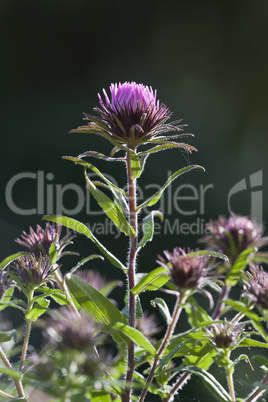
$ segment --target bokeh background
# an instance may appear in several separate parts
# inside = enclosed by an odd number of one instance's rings
[[[1,82],[1,134],[0,219],[1,259],[19,250],[13,240],[24,230],[41,222],[43,212],[56,212],[56,189],[64,188],[64,206],[72,211],[77,204],[77,194],[66,186],[74,183],[84,190],[85,185],[81,168],[61,159],[63,155],[77,155],[87,150],[109,153],[111,145],[95,135],[69,134],[70,130],[82,124],[82,112],[92,113],[92,108],[98,104],[97,94],[114,82],[135,81],[157,88],[159,99],[173,111],[173,119],[183,118],[188,125],[187,130],[196,136],[188,141],[198,148],[198,152],[189,156],[173,149],[150,157],[140,186],[144,187],[149,183],[162,185],[170,173],[189,163],[196,163],[206,167],[206,173],[192,172],[174,182],[172,192],[184,184],[189,184],[197,190],[197,199],[179,200],[182,211],[196,211],[189,215],[179,213],[174,206],[174,199],[166,197],[163,211],[170,222],[176,221],[179,228],[182,223],[199,225],[189,229],[188,234],[161,232],[140,255],[146,270],[154,267],[157,254],[178,245],[195,247],[207,220],[228,213],[228,194],[235,184],[244,179],[247,188],[233,196],[231,205],[234,212],[249,215],[251,211],[252,191],[257,189],[261,195],[260,216],[268,220],[267,186],[268,78],[268,2],[264,0],[245,0],[219,1],[207,0],[147,1],[38,0],[0,0]],[[22,178],[14,184],[12,198],[16,206],[24,210],[38,207],[37,186],[44,197],[44,209],[25,215],[12,211],[6,195],[6,188],[19,173]],[[124,261],[125,256],[123,235],[118,238],[104,233],[99,238]],[[120,167],[97,162],[98,166],[117,180],[120,185],[124,185],[125,173]],[[87,223],[103,221],[103,216],[88,214],[85,207],[72,216]],[[82,256],[96,251],[93,244],[79,237],[74,244]],[[111,267],[99,262],[92,262],[92,267],[98,267],[108,278],[116,275]],[[257,188],[251,189],[250,176],[257,172],[262,172],[262,179]],[[201,208],[200,199],[200,186],[209,186]],[[193,196],[192,189],[183,187],[180,196]],[[96,210],[96,205],[92,202],[90,208]],[[200,400],[192,394],[191,400]]]

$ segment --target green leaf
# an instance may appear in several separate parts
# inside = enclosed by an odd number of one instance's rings
[[[174,148],[182,148],[189,152],[193,151],[197,151],[198,150],[194,147],[190,145],[185,143],[180,143],[170,142],[166,141],[168,142],[164,142],[160,145],[158,145],[150,149],[139,153],[139,155],[143,155],[151,153],[155,153],[164,150]]]
[[[216,257],[221,259],[227,262],[229,261],[229,259],[225,254],[218,252],[210,250],[199,250],[194,252],[188,253],[185,255],[193,256],[197,256],[199,257],[204,255],[208,255],[212,257]]]
[[[75,162],[73,163],[75,163],[83,166],[90,169],[91,170],[99,176],[108,186],[108,187],[113,189],[117,192],[122,193],[126,198],[127,194],[127,193],[119,187],[117,186],[103,175],[95,166],[90,163],[83,160],[79,158],[67,156],[66,156],[62,158],[68,160]],[[115,158],[110,158],[113,159]]]
[[[250,262],[254,262],[259,264],[261,263],[268,264],[268,253],[266,252],[256,252],[256,253],[249,257]]]
[[[15,341],[16,343],[17,338],[17,334],[15,329],[11,329],[13,330],[5,331],[0,331],[0,343],[6,342],[11,340],[13,338]]]
[[[154,347],[151,343],[141,332],[134,328],[124,324],[122,322],[118,322],[113,325],[112,328],[119,332],[119,335],[122,335],[126,337],[140,347],[145,350],[149,352],[152,356],[156,356],[156,351]]]
[[[140,160],[138,156],[135,152],[131,152],[131,178],[134,179],[139,178],[141,174],[141,167]]]
[[[155,374],[156,376],[161,374],[162,373],[162,369],[169,363],[177,352],[180,346],[181,345],[178,345],[168,353],[161,361],[157,367],[155,371]]]
[[[268,343],[261,342],[250,338],[245,338],[239,343],[239,347],[255,347],[268,348]]]
[[[217,399],[218,400],[224,402],[231,402],[231,398],[229,394],[215,378],[212,374],[198,367],[190,367],[188,368],[179,368],[178,371],[182,372],[186,372],[190,374],[195,374],[201,377],[205,385],[210,391]]]
[[[50,303],[49,300],[43,298],[34,305],[34,306],[26,316],[25,315],[26,320],[28,320],[32,322],[35,322],[41,315],[45,313]]]
[[[74,272],[87,262],[91,260],[96,258],[100,258],[100,259],[104,260],[104,258],[102,256],[94,254],[95,255],[91,255],[83,259],[77,264],[69,271],[70,274],[74,273]]]
[[[44,220],[52,221],[65,226],[77,232],[86,236],[91,240],[92,240],[107,259],[115,266],[122,269],[123,271],[127,271],[127,268],[112,254],[104,247],[90,231],[87,226],[80,222],[72,218],[70,218],[58,215],[47,215],[43,217],[43,219]]]
[[[50,289],[46,291],[42,295],[34,297],[34,302],[37,302],[45,298],[50,296],[51,297],[59,304],[61,305],[65,305],[68,304],[68,300],[67,296],[65,292],[59,289]]]
[[[161,298],[156,298],[153,300],[151,300],[151,303],[153,307],[158,307],[161,314],[164,318],[168,326],[169,325],[170,325],[172,321],[172,318],[168,307],[165,301]]]
[[[85,170],[85,176],[88,187],[91,193],[100,206],[113,223],[118,227],[120,231],[124,233],[128,236],[135,235],[135,232],[123,214],[121,208],[116,204],[104,193],[96,187],[88,177]]]
[[[255,312],[251,310],[243,303],[239,301],[227,300],[226,299],[225,303],[230,306],[237,311],[241,312],[242,313],[248,317],[251,321],[254,327],[265,340],[267,343],[268,341],[268,335],[263,327],[261,322],[262,318],[258,316]]]
[[[93,321],[107,325],[110,325],[116,322],[120,322],[126,324],[127,321],[123,314],[116,308],[112,302],[111,302],[97,290],[88,283],[81,278],[76,275],[67,274],[66,281],[70,291],[77,302],[88,314],[93,320]]]
[[[240,273],[244,270],[248,263],[252,255],[256,252],[256,248],[252,247],[242,252],[237,258],[234,263],[232,267],[228,272],[226,280],[226,284],[229,286],[234,286],[237,282],[237,281],[240,277]]]
[[[163,286],[170,278],[170,277],[167,273],[166,269],[164,267],[160,267],[155,269],[146,275],[135,287],[131,289],[131,292],[136,296],[142,292],[148,290],[157,290]]]
[[[112,401],[110,395],[107,391],[103,390],[99,391],[92,391],[92,395],[91,402],[110,402]]]
[[[16,380],[20,380],[21,379],[23,374],[21,372],[14,370],[10,368],[4,367],[0,367],[0,373],[1,373]],[[24,399],[21,400],[25,400],[25,397]]]
[[[162,223],[163,221],[163,214],[159,211],[152,211],[143,219],[142,226],[143,232],[143,236],[140,242],[139,243],[138,247],[144,247],[147,242],[152,240],[154,232],[154,217],[157,216],[161,219]]]
[[[203,309],[193,297],[189,297],[186,304],[185,304],[184,308],[186,312],[190,323],[193,328],[197,328],[201,323],[208,322],[208,323],[213,321],[212,320],[208,313]]]
[[[0,264],[0,270],[2,270],[3,269],[13,261],[20,257],[31,254],[28,252],[21,252],[11,255],[3,260]]]
[[[190,171],[194,169],[200,169],[204,171],[205,169],[202,167],[198,165],[189,165],[177,171],[169,177],[169,178],[161,189],[159,190],[143,203],[137,207],[137,211],[147,206],[151,206],[155,204],[161,197],[164,191],[171,183],[171,182],[179,176]]]

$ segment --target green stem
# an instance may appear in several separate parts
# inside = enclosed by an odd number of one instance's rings
[[[19,369],[21,371],[23,368],[27,353],[30,335],[31,329],[32,320],[30,320],[26,319],[26,324],[24,340],[23,344],[21,357]],[[25,315],[27,315],[31,310],[33,306],[33,303],[34,289],[30,291],[27,297],[28,297],[28,304],[27,309]]]
[[[182,304],[184,303],[188,296],[188,294],[187,290],[185,290],[181,292],[181,294],[177,297],[176,302],[174,308],[171,322],[167,329],[166,333],[161,344],[156,357],[155,358],[149,375],[146,382],[145,386],[139,399],[139,402],[143,402],[145,398],[152,380],[153,380],[155,371],[160,360],[169,342],[169,341],[173,334],[182,310]]]
[[[25,397],[25,394],[23,388],[22,383],[20,379],[13,379],[19,397]],[[12,370],[13,370],[13,368],[7,357],[4,352],[1,346],[0,347],[0,357],[6,367]],[[0,391],[0,394],[2,394],[4,395],[3,391]],[[25,400],[26,402],[26,399]]]
[[[135,329],[136,321],[136,300],[134,295],[130,291],[135,285],[135,276],[136,264],[138,236],[138,214],[136,208],[136,178],[133,178],[132,175],[131,160],[132,156],[129,151],[126,155],[127,176],[128,186],[128,195],[129,217],[129,223],[133,228],[136,234],[134,235],[130,235],[129,244],[128,266],[128,270],[127,274],[128,282],[129,297],[128,316],[129,326],[134,327]],[[128,368],[126,378],[126,383],[125,392],[122,398],[122,402],[129,402],[131,397],[131,393],[135,364],[134,359],[135,355],[134,350],[134,343],[130,342],[128,349]]]
[[[235,402],[236,401],[234,385],[233,378],[233,373],[234,371],[233,366],[229,366],[231,365],[227,366],[226,367],[226,371],[228,384],[229,390],[230,395],[232,402]],[[227,359],[229,359],[230,355],[231,352],[228,350],[227,349],[226,354]]]

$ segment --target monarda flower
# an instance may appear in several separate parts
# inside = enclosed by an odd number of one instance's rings
[[[29,235],[24,230],[20,238],[15,239],[15,242],[28,249],[33,253],[36,258],[39,258],[41,254],[44,257],[50,255],[51,259],[55,262],[62,256],[69,252],[62,252],[65,247],[71,243],[71,241],[75,236],[70,232],[62,238],[60,238],[62,230],[62,226],[60,225],[51,224],[47,221],[45,229],[42,229],[40,225],[37,225],[35,232],[31,226]]]
[[[85,120],[91,121],[85,126],[78,127],[70,132],[95,133],[107,139],[115,145],[117,149],[125,149],[124,147],[135,149],[137,146],[148,143],[165,143],[169,140],[191,135],[192,134],[179,134],[171,136],[163,136],[164,133],[175,131],[183,131],[184,125],[179,124],[182,120],[166,123],[171,116],[170,110],[162,103],[160,104],[155,90],[150,87],[134,82],[126,82],[117,84],[111,84],[110,89],[110,98],[103,88],[104,100],[99,93],[99,106],[92,109],[101,116],[100,117],[88,115],[84,112]],[[189,145],[181,143],[181,144],[172,142],[170,146],[183,148],[190,152],[197,149]]]
[[[21,257],[12,263],[11,267],[14,269],[10,271],[10,274],[15,281],[20,285],[20,284],[28,290],[36,288],[45,283],[54,281],[51,275],[51,265],[49,257],[41,257],[37,260],[33,255],[27,255],[22,257]]]
[[[264,271],[262,267],[252,265],[250,268],[250,272],[246,272],[247,278],[243,281],[245,285],[247,290],[246,289],[245,295],[249,297],[252,301],[263,309],[268,310],[268,272]]]
[[[171,278],[175,285],[180,289],[190,289],[201,288],[206,285],[211,278],[210,274],[212,268],[209,262],[211,256],[205,255],[198,255],[198,251],[188,250],[183,249],[177,246],[171,253],[165,249],[164,253],[166,260],[161,256],[158,256],[159,260],[157,262],[161,265],[167,268],[170,273]]]
[[[220,216],[218,220],[211,220],[207,226],[210,233],[209,235],[201,239],[200,241],[206,244],[210,249],[224,253],[230,260],[232,262],[244,251],[252,247],[260,247],[265,244],[267,239],[263,238],[263,230],[260,225],[245,216],[232,216],[228,218],[224,216]]]

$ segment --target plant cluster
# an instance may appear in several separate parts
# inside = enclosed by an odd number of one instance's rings
[[[110,156],[90,150],[76,157],[69,156],[63,158],[83,167],[86,183],[92,195],[113,224],[130,239],[126,265],[95,237],[86,225],[72,218],[56,215],[45,216],[46,225],[23,233],[15,242],[26,250],[7,257],[0,265],[0,309],[18,309],[24,318],[24,335],[18,336],[16,329],[3,329],[0,333],[1,383],[1,400],[35,401],[41,395],[44,401],[112,402],[174,401],[188,380],[195,376],[201,378],[207,390],[207,400],[252,402],[262,397],[268,389],[268,359],[263,353],[268,347],[267,321],[268,317],[268,274],[264,268],[268,263],[268,252],[258,250],[268,244],[261,225],[244,216],[221,217],[208,223],[209,234],[199,240],[205,249],[182,248],[177,243],[172,250],[158,250],[154,256],[155,268],[150,271],[137,268],[138,252],[153,239],[155,217],[164,218],[158,210],[147,210],[159,201],[166,188],[181,175],[192,170],[205,170],[199,165],[188,165],[173,173],[161,189],[139,205],[137,197],[138,182],[149,156],[161,151],[176,148],[191,153],[197,149],[181,140],[192,135],[183,132],[181,120],[170,123],[171,111],[157,100],[156,91],[141,84],[126,83],[110,86],[110,98],[105,91],[99,96],[99,107],[94,109],[98,116],[84,115],[88,123],[71,132],[94,133],[110,141],[113,146]],[[97,272],[88,269],[83,265],[93,258],[102,258],[108,269],[120,269],[126,277],[124,309],[120,311],[116,300],[111,299],[111,292],[122,283],[118,280],[109,281]],[[249,361],[249,357],[243,352],[250,347],[263,352],[250,357],[251,367],[261,367],[263,374],[257,383],[251,382],[251,392],[247,395],[237,395],[234,377],[237,367]],[[62,257],[73,253],[65,249],[79,235],[86,236],[102,254],[90,255],[77,263],[69,272],[63,272]],[[127,191],[117,186],[86,158],[125,164]],[[33,326],[40,328],[40,350],[33,350],[30,344],[30,336]],[[226,373],[226,383],[213,374],[215,365]],[[147,291],[151,293],[151,306],[144,306],[144,295]],[[187,317],[188,329],[180,329],[181,316]],[[87,172],[95,173],[97,180],[93,181]],[[66,236],[62,236],[63,227],[68,228]],[[208,309],[201,304],[203,295]]]

